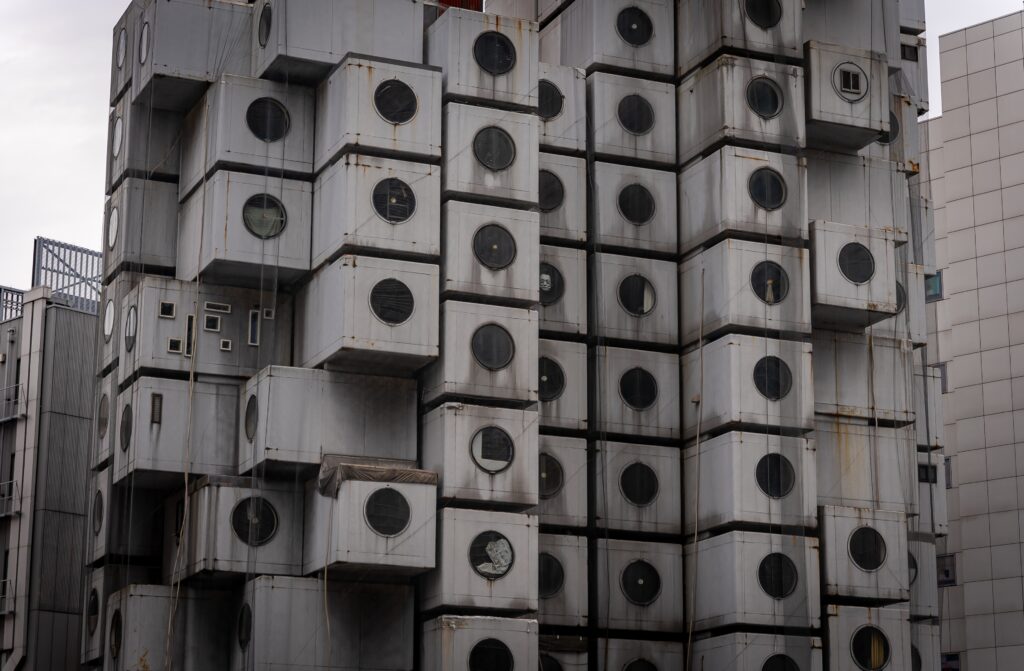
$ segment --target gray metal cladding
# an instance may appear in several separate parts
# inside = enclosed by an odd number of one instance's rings
[[[40,417],[39,438],[41,447],[37,453],[35,487],[33,498],[34,504],[38,509],[78,514],[84,512],[86,499],[86,483],[83,474],[88,468],[88,450],[84,449],[90,442],[92,423],[91,419],[54,413],[43,413]],[[19,482],[19,487],[24,491],[24,483]]]
[[[80,613],[84,562],[83,549],[80,539],[84,538],[86,517],[78,512],[63,512],[37,509],[34,514],[35,522],[33,532],[32,545],[35,552],[41,552],[43,557],[51,557],[50,561],[41,561],[34,564],[28,588],[29,609],[67,613]],[[51,559],[59,556],[60,560]]]
[[[94,315],[53,305],[46,311],[46,350],[43,359],[43,370],[41,411],[64,414],[85,419],[91,418],[95,379],[93,375],[95,349],[92,345],[97,335],[97,319]]]

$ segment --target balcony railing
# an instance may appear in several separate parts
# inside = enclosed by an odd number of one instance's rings
[[[25,415],[26,409],[26,404],[23,386],[19,384],[0,389],[0,422],[11,421]]]
[[[18,514],[20,507],[20,491],[18,481],[13,480],[0,483],[0,518],[12,516]]]
[[[15,596],[14,584],[12,579],[0,580],[0,615],[6,615],[14,612]]]

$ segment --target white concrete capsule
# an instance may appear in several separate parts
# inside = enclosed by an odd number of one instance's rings
[[[110,93],[109,102],[112,107],[130,86],[135,61],[137,33],[140,27],[138,19],[143,7],[132,2],[118,20],[113,29],[111,64]]]
[[[910,223],[910,208],[906,177],[897,170],[898,165],[888,160],[826,152],[809,152],[806,156],[807,166],[808,220],[823,220],[892,235],[900,246],[906,242]]]
[[[678,238],[676,176],[670,172],[599,162],[595,162],[593,170],[592,220],[596,223],[594,240],[604,248],[622,248],[628,253],[634,250],[671,254],[676,254]]]
[[[899,25],[901,32],[917,35],[925,31],[925,4],[924,0],[899,0]]]
[[[677,534],[681,532],[681,494],[679,486],[682,467],[679,448],[600,441],[596,448],[596,515],[598,527],[652,533]]]
[[[180,163],[181,132],[184,118],[181,113],[158,109],[142,102],[133,105],[129,95],[120,98],[110,111],[108,123],[105,193],[110,196],[126,177],[136,177],[142,179],[156,179],[169,182],[177,181]]]
[[[675,127],[676,104],[675,93],[671,84],[606,73],[596,72],[587,76],[587,106],[590,119],[590,138],[594,153],[599,158],[625,159],[674,166],[676,162]]]
[[[539,534],[538,576],[538,595],[539,599],[538,622],[545,625],[586,626],[588,621],[587,538],[579,536]]]
[[[126,177],[115,190],[106,204],[104,215],[103,279],[110,283],[120,271],[145,269],[147,273],[173,271],[177,259],[178,212],[175,186],[171,183]]]
[[[948,535],[949,529],[947,494],[948,484],[946,480],[945,455],[937,452],[929,453],[917,452],[917,479],[919,515],[910,519],[910,532],[940,537]]]
[[[542,148],[553,148],[574,152],[583,152],[586,148],[586,74],[582,69],[545,62],[540,62],[538,74],[538,112],[541,121],[540,142]]]
[[[679,360],[677,355],[612,347],[597,347],[596,380],[589,383],[595,384],[598,397],[597,409],[598,415],[590,421],[591,427],[614,436],[629,436],[636,435],[657,438],[677,439],[680,435]]]
[[[659,670],[684,669],[685,659],[682,643],[635,640],[599,638],[597,643],[598,655],[598,669],[627,669],[631,663],[638,662],[639,668],[647,668],[646,663]]]
[[[908,561],[907,518],[902,512],[848,507],[825,506],[821,508],[822,540],[822,584],[827,599],[855,599],[865,603],[881,604],[910,600],[910,587]]]
[[[539,502],[537,513],[541,524],[563,526],[584,527],[587,523],[587,448],[585,439],[545,435],[540,437],[539,462]]]
[[[891,89],[889,112],[889,132],[881,135],[858,153],[862,156],[893,163],[893,169],[910,176],[920,174],[922,155],[921,134],[918,130],[918,108],[911,98],[898,91],[909,89],[909,84],[899,85],[901,73],[895,73]]]
[[[465,668],[496,668],[491,665],[495,659],[506,661],[508,669],[538,669],[538,621],[532,619],[445,615],[423,623],[423,648],[422,667],[424,671],[448,671]]]
[[[884,57],[867,50],[824,43],[812,39],[806,43],[807,83],[807,146],[816,149],[835,151],[848,151],[862,149],[881,135],[890,133],[889,114],[890,100],[887,64]],[[810,38],[814,33],[808,30],[805,17],[805,37]]]
[[[577,243],[586,240],[586,215],[587,211],[586,196],[587,174],[585,159],[562,155],[541,152],[539,156],[540,171],[538,177],[538,208],[540,212],[540,235],[545,238],[571,243]]]
[[[585,431],[588,425],[587,397],[588,391],[587,349],[585,344],[558,340],[541,339],[539,343],[538,380],[538,391],[540,422],[542,426],[574,431]]]
[[[910,340],[915,348],[922,347],[927,344],[927,328],[924,267],[917,264],[898,264],[896,271],[897,313],[894,317],[878,323],[870,327],[870,333],[875,336],[889,340]]]
[[[912,622],[910,626],[911,636],[911,669],[920,668],[924,669],[941,668],[941,627],[939,623],[933,623],[928,621]]]
[[[110,373],[100,381],[94,404],[93,416],[95,420],[93,425],[92,448],[90,458],[90,469],[97,470],[106,466],[112,457],[115,443],[117,417],[116,416],[118,390],[117,389],[116,373]]]
[[[692,657],[697,668],[713,669],[717,671],[763,671],[776,668],[788,669],[792,671],[822,671],[822,643],[820,638],[749,633],[733,633],[694,641]]]
[[[545,245],[540,246],[539,285],[539,303],[538,310],[541,330],[578,335],[587,334],[587,267],[585,250]]]
[[[899,67],[899,34],[901,29],[899,5],[904,4],[903,0],[868,0],[859,5],[846,3],[837,4],[829,0],[805,0],[803,16],[803,39],[805,43],[811,40],[847,48],[873,52],[881,55],[883,63],[893,70]]]
[[[683,558],[682,546],[673,544],[641,542],[610,539],[599,539],[597,543],[597,575],[610,577],[599,592],[597,627],[647,631],[680,632],[684,625]]]
[[[862,671],[866,668],[910,669],[911,645],[910,624],[908,618],[908,612],[905,606],[892,606],[884,608],[869,608],[829,605],[827,615],[828,639],[831,643],[825,668],[841,671]]]
[[[115,387],[119,379],[117,372],[111,370],[119,363],[120,349],[123,335],[122,328],[122,304],[127,295],[144,278],[141,273],[125,270],[120,272],[100,289],[100,302],[98,313],[101,325],[99,348],[97,355],[96,367],[98,375],[112,374],[114,378]]]
[[[107,606],[110,595],[130,584],[137,584],[146,582],[149,568],[136,565],[105,565],[86,572],[85,610],[82,617],[82,633],[81,660],[83,664],[100,661],[107,650]]]
[[[910,595],[910,616],[912,620],[940,618],[937,582],[936,547],[934,540],[916,540],[912,539],[908,541],[909,546],[908,561],[909,565]],[[915,647],[919,647],[914,640]]]
[[[137,564],[145,563],[159,556],[160,540],[155,532],[161,526],[163,497],[160,493],[140,488],[134,490],[114,485],[112,481],[113,470],[109,467],[101,471],[95,472],[88,484],[89,527],[87,562],[91,565],[113,564],[118,561],[135,559]],[[131,505],[132,515],[125,515],[126,508]]]
[[[678,297],[678,266],[673,262],[613,254],[602,253],[596,255],[596,318],[592,326],[596,335],[621,341],[640,342],[674,345],[678,340],[678,316],[680,307]]]
[[[889,341],[864,335],[818,330],[814,336],[815,411],[820,414],[852,418],[877,420],[902,426],[915,421],[913,349],[909,341]]]

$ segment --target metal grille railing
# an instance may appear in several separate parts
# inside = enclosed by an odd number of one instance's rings
[[[37,237],[35,242],[32,287],[47,286],[51,289],[51,296],[69,306],[80,310],[97,314],[102,280],[102,254],[98,252],[54,240]]]
[[[0,321],[5,321],[20,317],[22,313],[22,309],[24,292],[16,289],[0,286]]]
[[[15,515],[19,512],[20,492],[18,481],[11,480],[6,482],[0,483],[0,517],[7,517]]]
[[[0,580],[0,615],[10,614],[14,612],[15,598],[15,593],[14,584],[12,579]]]
[[[26,403],[23,385],[20,384],[0,389],[0,422],[10,421],[24,415],[26,411]]]

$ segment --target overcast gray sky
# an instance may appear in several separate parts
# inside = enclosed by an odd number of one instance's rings
[[[30,281],[32,240],[40,235],[99,250],[101,243],[106,136],[112,27],[129,0],[0,0],[0,69],[3,73],[4,104],[0,106],[0,197],[9,216],[0,227],[0,284],[24,289]],[[929,38],[1022,9],[1022,0],[927,0]],[[939,110],[937,40],[931,40],[929,57],[932,108]]]

